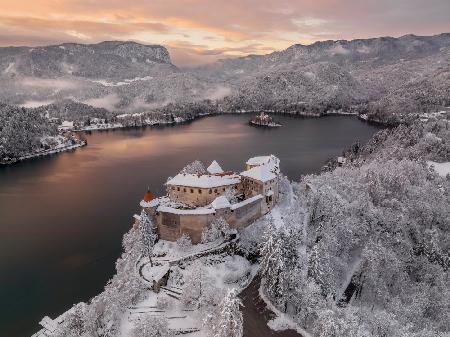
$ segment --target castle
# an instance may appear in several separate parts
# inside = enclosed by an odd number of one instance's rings
[[[167,195],[156,199],[150,192],[146,193],[140,204],[143,209],[157,225],[159,237],[164,240],[175,241],[184,234],[188,234],[193,243],[200,243],[203,229],[216,219],[223,218],[233,228],[239,229],[245,227],[271,210],[278,200],[279,196],[279,178],[280,174],[279,159],[273,155],[250,158],[246,163],[246,170],[238,174],[232,171],[223,171],[219,164],[214,160],[207,169],[205,173],[199,174],[180,173],[166,182]]]

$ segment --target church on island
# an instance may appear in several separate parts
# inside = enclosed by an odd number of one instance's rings
[[[233,228],[239,229],[245,227],[271,210],[278,200],[279,196],[280,160],[273,155],[250,158],[246,163],[245,171],[238,173],[231,171],[224,171],[215,159],[203,173],[191,173],[181,172],[166,182],[167,196],[156,198],[149,190],[139,204],[157,226],[159,237],[164,240],[175,241],[184,234],[189,235],[193,243],[200,243],[203,229],[216,219],[223,218]]]

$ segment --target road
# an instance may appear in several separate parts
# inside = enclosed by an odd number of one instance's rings
[[[275,331],[271,329],[267,326],[267,322],[274,317],[274,313],[267,309],[265,302],[260,298],[258,290],[260,285],[260,280],[257,276],[246,289],[240,295],[243,301],[244,307],[242,308],[244,321],[244,337],[264,337],[268,336],[285,337],[302,337],[302,335],[293,330]]]

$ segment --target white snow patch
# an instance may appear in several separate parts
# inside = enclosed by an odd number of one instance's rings
[[[279,311],[267,298],[263,292],[261,286],[259,289],[259,294],[261,298],[266,304],[269,309],[277,316],[266,324],[274,331],[279,331],[289,329],[295,330],[303,336],[306,337],[311,337],[313,336],[300,327],[286,314]]]
[[[439,163],[431,161],[427,161],[427,163],[428,167],[433,168],[436,173],[443,177],[445,177],[448,175],[450,175],[450,162]]]

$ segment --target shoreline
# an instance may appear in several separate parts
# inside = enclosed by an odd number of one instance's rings
[[[78,143],[73,145],[41,151],[33,154],[29,154],[18,158],[12,158],[11,160],[7,161],[0,161],[0,166],[7,166],[17,164],[21,162],[38,158],[43,157],[52,156],[50,155],[58,154],[62,152],[66,152],[68,151],[75,150],[82,147],[87,146],[87,141],[83,140]]]
[[[373,121],[355,113],[335,112],[320,114],[307,113],[307,114],[299,113],[281,112],[264,110],[256,111],[247,110],[243,111],[224,112],[210,113],[203,113],[189,119],[184,119],[180,118],[171,122],[161,121],[157,121],[140,125],[124,125],[120,123],[103,124],[106,126],[86,127],[75,129],[68,129],[64,130],[77,133],[86,133],[118,130],[123,129],[129,129],[153,127],[175,127],[179,125],[190,123],[204,117],[212,117],[222,115],[232,115],[253,114],[263,112],[282,115],[294,118],[312,118],[335,117],[347,116],[348,117],[355,117],[359,120],[373,125],[385,127],[392,127],[392,125],[377,121]],[[80,143],[66,147],[42,151],[41,152],[24,156],[7,161],[0,161],[0,167],[4,166],[4,167],[20,163],[21,162],[42,157],[46,157],[51,155],[78,149],[88,145],[86,141],[84,140]],[[267,127],[272,129],[272,126]]]

